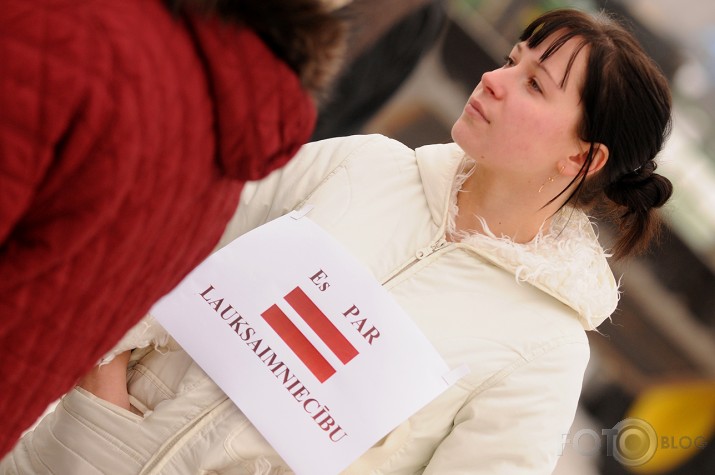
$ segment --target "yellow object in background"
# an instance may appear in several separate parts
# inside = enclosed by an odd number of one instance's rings
[[[616,458],[633,473],[647,475],[664,474],[682,465],[693,457],[711,441],[715,432],[715,381],[684,381],[659,385],[648,389],[639,395],[627,412],[626,417],[644,422],[620,431],[615,441]]]

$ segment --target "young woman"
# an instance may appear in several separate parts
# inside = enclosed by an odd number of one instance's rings
[[[550,474],[574,415],[589,354],[585,330],[594,330],[617,306],[618,288],[585,211],[597,209],[609,212],[621,229],[614,251],[618,258],[643,248],[656,228],[653,209],[662,206],[672,193],[669,181],[655,173],[655,158],[669,130],[671,105],[667,81],[629,33],[607,18],[562,9],[544,15],[529,25],[501,68],[484,74],[452,129],[454,144],[428,146],[413,150],[383,136],[355,136],[308,144],[288,166],[244,190],[238,211],[226,232],[227,241],[308,202],[314,206],[309,216],[366,265],[427,336],[452,368],[467,362],[472,372],[358,458],[344,473],[454,474]],[[110,357],[134,347],[126,392],[123,360],[117,359],[84,385],[97,394],[78,387],[2,463],[0,473],[12,473],[17,465],[37,473],[287,473],[289,468],[235,406],[150,317],[126,337]],[[110,403],[113,384],[120,402],[124,409]],[[112,378],[113,367],[122,377]]]

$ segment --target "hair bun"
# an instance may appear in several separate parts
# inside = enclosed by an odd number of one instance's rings
[[[628,173],[605,189],[606,196],[615,203],[627,208],[629,213],[646,213],[652,208],[658,208],[664,205],[672,194],[673,188],[669,179],[655,172],[657,166],[655,161],[649,160],[635,171]]]

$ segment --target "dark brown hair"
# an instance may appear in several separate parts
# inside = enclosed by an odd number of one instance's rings
[[[577,207],[595,210],[618,224],[619,233],[614,249],[615,258],[619,258],[644,250],[659,228],[659,219],[654,209],[662,206],[672,195],[672,184],[668,179],[656,173],[655,157],[662,148],[671,128],[671,97],[668,81],[654,62],[644,51],[630,32],[613,18],[603,13],[592,15],[569,8],[545,13],[526,27],[520,39],[530,48],[535,48],[552,35],[556,37],[539,59],[544,61],[570,39],[575,38],[580,41],[572,56],[563,79],[565,83],[576,55],[586,46],[588,54],[585,79],[581,87],[582,119],[578,130],[581,140],[590,143],[588,156],[580,172],[569,185],[577,184],[567,202]],[[586,180],[586,174],[592,162],[596,148],[599,143],[608,147],[609,157],[604,167]]]
[[[317,99],[324,99],[340,69],[346,46],[347,24],[336,12],[330,11],[322,0],[164,0],[168,7],[176,14],[188,11],[210,16],[216,16],[226,21],[245,25],[255,31],[272,51],[297,73],[304,87]]]

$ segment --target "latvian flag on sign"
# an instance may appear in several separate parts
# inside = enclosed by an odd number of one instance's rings
[[[337,371],[319,351],[304,335],[300,330],[275,303],[261,314],[264,319],[292,350],[322,384]],[[285,300],[335,355],[344,364],[350,362],[359,352],[330,321],[328,318],[304,292],[300,287],[296,287],[285,296]]]

